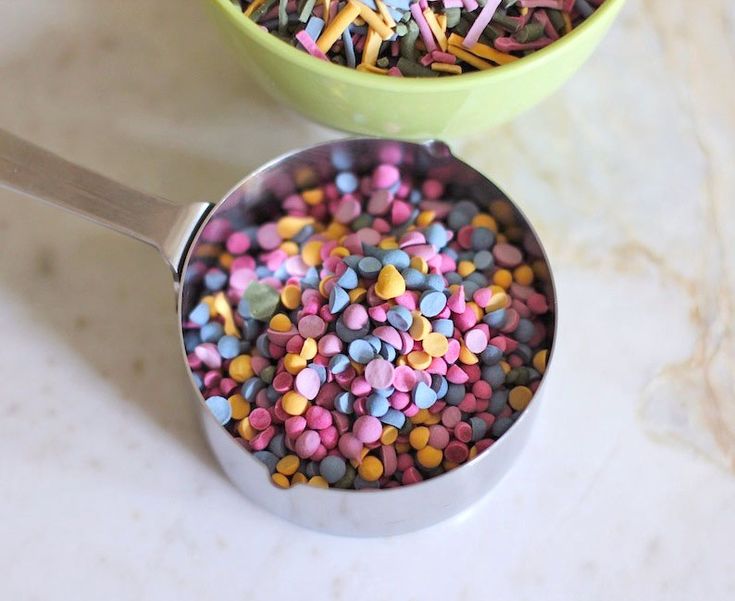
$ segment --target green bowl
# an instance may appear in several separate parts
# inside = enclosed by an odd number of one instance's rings
[[[232,43],[248,69],[273,96],[313,120],[338,129],[363,134],[407,139],[452,138],[504,123],[548,96],[576,72],[601,40],[624,4],[624,0],[608,0],[577,28],[548,47],[511,64],[484,71],[439,78],[398,78],[363,72],[318,60],[265,32],[236,8],[230,0],[205,0],[222,32]]]

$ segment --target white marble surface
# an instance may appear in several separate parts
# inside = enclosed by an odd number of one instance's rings
[[[632,1],[596,55],[562,91],[512,124],[453,144],[458,153],[495,178],[528,211],[546,242],[558,279],[562,316],[557,355],[536,437],[507,479],[468,515],[417,533],[386,540],[344,540],[298,529],[253,508],[217,470],[183,401],[186,384],[176,345],[177,333],[168,271],[152,250],[22,197],[0,191],[0,310],[4,337],[0,350],[0,599],[13,599],[386,599],[597,599],[732,599],[735,595],[735,375],[735,168],[735,10],[728,0],[713,0],[691,20],[692,8],[665,0]],[[217,39],[198,2],[127,0],[123,2],[0,0],[0,125],[113,177],[175,200],[215,199],[247,171],[284,150],[337,136],[279,108],[255,88]]]

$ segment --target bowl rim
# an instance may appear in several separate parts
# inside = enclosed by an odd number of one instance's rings
[[[444,91],[463,88],[485,80],[501,80],[513,77],[524,70],[541,67],[555,55],[586,35],[591,35],[597,22],[609,16],[612,18],[626,0],[605,0],[592,15],[569,33],[545,47],[518,61],[483,71],[477,71],[456,76],[432,78],[410,77],[388,77],[384,75],[360,71],[320,60],[264,31],[254,22],[239,11],[231,0],[205,0],[211,5],[219,8],[224,14],[229,19],[247,35],[266,49],[301,68],[330,79],[340,79],[344,84],[364,85],[368,84],[372,87],[383,89],[406,88],[419,91]]]

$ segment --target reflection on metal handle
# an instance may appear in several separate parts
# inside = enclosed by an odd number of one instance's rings
[[[76,165],[0,129],[0,187],[5,187],[43,200],[154,246],[169,264],[177,281],[180,277],[182,264],[190,238],[212,205],[204,202],[185,205],[177,205],[165,200],[139,192]]]

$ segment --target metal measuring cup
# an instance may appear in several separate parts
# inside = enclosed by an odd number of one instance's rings
[[[445,183],[448,198],[472,200],[489,212],[523,244],[529,257],[542,262],[541,279],[550,309],[547,325],[553,356],[556,298],[552,275],[539,239],[523,214],[505,194],[481,174],[452,155],[446,144],[434,141],[421,144],[377,139],[349,139],[318,145],[277,158],[242,180],[217,204],[203,202],[179,205],[139,192],[94,173],[0,130],[0,186],[41,199],[154,246],[172,269],[180,324],[200,297],[208,243],[202,240],[201,231],[214,220],[224,219],[239,227],[264,221],[278,215],[280,198],[333,177],[337,169],[349,169],[362,174],[381,162],[397,164],[403,173],[436,179]],[[298,486],[283,490],[272,484],[266,467],[240,445],[211,414],[192,378],[190,399],[197,412],[205,437],[228,478],[253,502],[294,523],[325,532],[357,536],[393,535],[433,524],[460,512],[485,495],[505,474],[524,447],[537,414],[544,389],[543,379],[529,407],[499,440],[473,460],[446,473],[417,484],[381,490],[356,491]],[[186,361],[182,335],[180,351]]]

